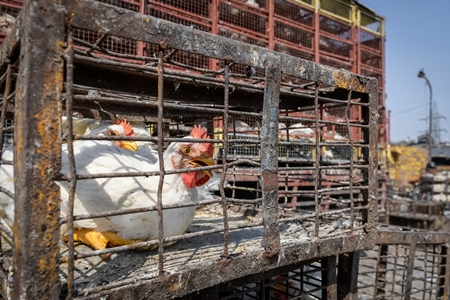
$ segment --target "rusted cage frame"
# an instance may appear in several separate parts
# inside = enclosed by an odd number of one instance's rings
[[[274,61],[281,60],[281,72],[296,75],[300,77],[325,82],[330,85],[369,94],[370,111],[373,115],[369,118],[371,128],[376,118],[376,107],[373,95],[373,90],[376,89],[376,82],[351,74],[345,71],[319,66],[312,63],[284,55],[274,53],[265,49],[240,43],[236,43],[239,51],[226,52],[228,59],[266,69],[266,65],[261,61],[254,61],[247,55],[256,52],[270,61],[275,64],[274,71],[270,72],[268,76],[276,76],[278,67]],[[102,6],[96,3],[87,2],[81,2],[71,3],[69,8],[77,12],[81,11],[86,12],[90,10],[90,16],[86,16],[86,19],[80,18],[80,15],[75,14],[71,20],[73,26],[87,26],[93,20],[96,20],[95,13],[100,13]],[[149,26],[159,27],[160,25],[174,31],[181,30],[186,36],[193,35],[200,38],[213,39],[224,45],[230,42],[227,39],[214,37],[204,33],[200,34],[191,29],[178,26],[162,21],[153,19],[147,21],[144,17],[145,23]],[[269,171],[263,177],[263,187],[265,182],[269,183],[264,188],[269,194],[266,198],[266,204],[270,206],[275,201],[273,197],[273,191],[274,187],[270,183],[270,174],[274,172],[273,167],[274,160],[270,156],[266,159],[268,164],[263,171]],[[372,134],[368,134],[369,143],[369,147],[366,151],[369,162],[369,176],[376,174],[376,137]],[[267,229],[268,233],[274,236],[267,239],[268,258],[278,253],[277,230],[272,227]],[[372,197],[374,197],[376,189],[374,182],[369,182],[370,186],[367,192],[368,198],[369,211],[374,210],[373,206],[377,204]],[[15,46],[14,35],[2,48],[2,58],[8,57],[12,51],[11,45]],[[197,51],[211,56],[211,52],[205,52],[199,45],[203,43],[194,44],[195,40],[183,40],[183,44],[187,42],[190,46],[193,52]],[[40,286],[43,292],[48,292],[48,288],[54,291],[58,283],[57,279],[56,281],[51,283],[47,282]],[[370,213],[367,217],[367,229],[368,233],[373,232],[374,218]],[[273,225],[277,218],[273,211],[266,214],[266,220],[269,220],[268,224]],[[157,35],[150,38],[148,36],[142,39],[152,42],[162,42],[161,37]],[[37,13],[36,7],[32,4],[26,6],[31,12],[24,11],[32,16]],[[353,242],[370,245],[370,239],[358,239]],[[277,101],[276,93],[275,96],[269,97],[267,101],[275,102],[271,105],[276,105]],[[274,131],[274,125],[269,123],[263,130]],[[62,11],[61,7],[57,7],[57,17],[61,21]],[[185,45],[178,44],[172,45],[172,40],[170,40],[171,47],[183,49]],[[135,34],[132,28],[128,33],[124,32],[119,29],[119,35]],[[27,291],[16,289],[16,295],[26,295]],[[279,89],[276,83],[271,89],[275,94]],[[114,29],[118,29],[115,24],[108,24],[113,28],[110,33],[115,34]],[[222,55],[220,47],[215,54],[218,58]],[[36,19],[41,20],[48,16],[44,15],[38,17],[34,15]],[[129,13],[119,9],[115,12],[129,14]],[[31,25],[27,24],[23,24],[24,28]],[[235,56],[238,52],[242,56]],[[326,241],[321,245],[327,245]],[[87,24],[86,20],[91,20]],[[266,95],[271,95],[269,91]],[[265,176],[268,182],[264,180]],[[91,10],[92,7],[97,9]],[[46,281],[49,277],[44,278]],[[135,17],[135,13],[131,16]],[[94,27],[98,26],[91,24]]]
[[[373,292],[372,296],[377,299],[392,296],[388,294],[385,288],[388,250],[388,246],[405,247],[409,250],[407,259],[406,274],[402,277],[404,282],[401,286],[403,299],[411,299],[412,291],[412,282],[414,278],[413,272],[415,268],[415,254],[420,247],[441,246],[442,252],[436,254],[441,260],[435,261],[433,255],[433,261],[431,267],[436,270],[439,275],[436,285],[436,295],[443,299],[448,299],[450,292],[450,251],[448,251],[448,245],[450,241],[450,237],[449,233],[407,229],[404,231],[398,231],[398,229],[380,228],[376,234],[376,244],[379,248],[377,257],[375,258],[377,262],[374,280],[376,282],[369,283],[365,282],[360,284],[360,288],[373,288]],[[428,252],[425,251],[425,269],[426,271],[427,258]],[[427,299],[424,293],[422,299]],[[398,255],[396,251],[395,258],[396,260]],[[394,269],[394,277],[396,270]],[[422,291],[425,293],[426,289]]]

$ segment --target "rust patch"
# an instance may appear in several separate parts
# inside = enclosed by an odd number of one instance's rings
[[[173,292],[180,289],[180,285],[178,283],[178,276],[176,275],[169,275],[168,279],[167,277],[168,289],[169,291]]]
[[[366,88],[364,84],[363,84],[358,80],[357,76],[353,75],[346,76],[344,73],[338,70],[335,70],[333,74],[334,80],[335,78],[335,83],[336,87],[347,89],[360,92],[366,92]]]
[[[264,170],[261,174],[262,180],[262,190],[265,191],[269,191],[278,190],[278,179],[277,174],[268,170]]]

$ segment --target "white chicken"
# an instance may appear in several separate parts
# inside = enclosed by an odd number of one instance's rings
[[[115,211],[130,208],[142,208],[156,205],[159,176],[148,177],[129,177],[101,178],[77,181],[74,206],[74,215],[90,214],[102,212]],[[98,250],[104,249],[108,246],[124,245],[140,241],[145,241],[158,238],[158,217],[156,211],[89,219],[74,221],[74,240],[82,242]],[[131,151],[136,144],[128,146],[126,142],[96,141],[89,141],[85,140],[74,143],[74,151],[77,173],[82,174],[114,173],[121,172],[159,171],[159,162],[155,163]],[[186,142],[171,143],[164,153],[164,162],[165,170],[173,170],[213,165],[213,148],[211,143],[200,143],[189,141],[190,138],[209,139],[204,128],[195,126],[190,135],[186,138]],[[163,205],[178,204],[197,200],[197,191],[196,187],[205,184],[212,176],[212,172],[208,170],[165,175],[162,193]],[[164,236],[168,237],[184,233],[190,225],[194,217],[196,207],[184,207],[163,211]],[[67,210],[68,198],[68,182],[59,182],[61,189],[61,212],[64,217]],[[63,145],[62,166],[61,173],[68,173],[67,149]],[[12,173],[4,170],[2,165],[2,171],[0,175],[0,186],[12,179]],[[96,135],[103,132],[111,132],[108,126],[93,130],[89,135]],[[128,124],[128,129],[117,135],[135,134]],[[61,233],[67,240],[67,227],[62,225]]]
[[[85,140],[74,142],[74,152],[77,153],[83,152],[85,155],[90,153],[90,158],[91,160],[95,158],[95,154],[90,151],[86,151],[86,149],[105,148],[107,147],[111,150],[127,152],[135,152],[139,146],[133,141],[101,141]],[[124,120],[116,120],[115,123],[108,124],[108,126],[94,130],[88,135],[95,136],[134,136],[135,134],[131,125]],[[12,229],[14,218],[14,200],[3,193],[0,193],[0,222],[10,230]],[[14,174],[13,165],[2,164],[0,170],[0,186],[5,189],[13,193],[14,189]],[[2,159],[8,161],[13,161],[14,159],[12,144],[2,152]],[[67,155],[67,146],[65,143],[62,147],[62,159],[66,169],[68,168]],[[77,166],[78,167],[87,161],[84,160],[79,161],[81,156],[75,154]],[[62,211],[63,215],[66,211]]]
[[[221,177],[214,172],[213,173],[213,177],[205,184],[197,187],[198,193],[198,201],[211,200],[216,198],[216,193],[220,187]],[[149,163],[157,163],[158,159],[158,153],[157,146],[153,142],[145,141],[137,141],[138,149],[135,153],[146,158]],[[90,135],[90,132],[100,127],[106,126],[112,122],[108,120],[96,120],[87,118],[81,119],[74,118],[74,125],[76,124],[78,128],[82,129],[81,134],[85,134]],[[130,122],[137,137],[149,137],[151,136],[145,123],[137,121],[135,122]],[[170,126],[171,129],[179,129],[185,131],[191,131],[193,127],[182,124],[177,126],[173,125]],[[225,181],[225,189],[230,185]]]
[[[159,180],[159,176],[133,177],[101,178],[93,180],[78,181],[74,207],[74,215],[112,211],[130,208],[142,208],[156,205]],[[124,245],[158,238],[158,216],[156,211],[114,216],[76,221],[74,225],[74,240],[83,242],[98,250],[111,246]],[[193,138],[202,139],[210,139],[204,128],[195,126],[190,135],[186,137],[186,142],[171,143],[163,154],[165,171],[214,165],[212,143],[201,143],[188,141]],[[79,166],[77,161],[77,171],[84,173],[93,173],[91,169],[98,173],[122,172],[159,171],[159,163],[153,163],[145,158],[130,151],[120,151],[113,154],[106,152],[107,149],[95,149],[94,157],[89,158]],[[198,195],[196,187],[205,184],[212,176],[211,169],[202,171],[165,175],[162,192],[162,200],[164,205],[178,204],[197,201]],[[164,210],[163,215],[163,226],[164,236],[168,237],[184,233],[189,227],[194,217],[196,206]],[[68,192],[63,184],[61,194],[63,205],[67,203]],[[76,156],[84,157],[81,153]]]

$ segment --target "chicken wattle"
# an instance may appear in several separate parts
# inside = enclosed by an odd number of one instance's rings
[[[125,209],[156,206],[160,176],[138,177],[120,177],[77,180],[74,203],[74,215],[93,214],[103,212],[117,211]],[[141,241],[146,241],[158,238],[158,216],[156,211],[145,212],[74,221],[74,240],[82,242],[98,250],[111,246],[124,245]],[[124,173],[130,172],[159,171],[159,162],[137,154],[137,144],[131,141],[83,140],[74,142],[74,153],[77,174]],[[166,171],[214,165],[212,144],[206,141],[209,138],[204,128],[195,125],[189,136],[185,137],[186,141],[171,143],[163,154]],[[162,194],[163,205],[169,205],[196,202],[198,198],[197,187],[205,184],[213,175],[211,169],[164,175]],[[182,234],[188,229],[194,217],[196,206],[190,206],[164,210],[163,215],[164,238]],[[134,136],[134,131],[128,122],[120,121],[113,124],[95,129],[88,135],[121,136]],[[0,197],[0,210],[3,224],[11,228],[14,215],[13,200],[1,192]],[[14,176],[12,166],[2,164],[0,174],[0,185],[12,191]],[[61,215],[66,216],[69,195],[68,182],[60,181]],[[69,170],[67,146],[62,145],[62,174],[67,174]],[[62,238],[67,239],[67,229],[64,224],[61,229]],[[193,138],[206,140],[201,143],[189,141]]]
[[[99,178],[94,180],[83,180],[77,182],[77,186],[74,209],[74,215],[112,211],[135,208],[151,207],[157,205],[157,195],[160,176],[142,177]],[[103,249],[109,246],[119,246],[141,241],[146,241],[158,238],[158,216],[156,211],[145,212],[82,220],[74,222],[74,235],[75,239],[90,245],[96,249]],[[214,165],[212,144],[207,142],[199,143],[188,140],[194,138],[207,140],[209,138],[204,128],[195,126],[184,142],[171,143],[163,154],[165,171]],[[107,148],[95,148],[96,155],[92,163],[83,164],[84,171],[80,169],[77,161],[77,170],[81,173],[97,173],[155,171],[159,171],[159,162],[155,162],[130,151],[118,150],[108,152]],[[163,205],[171,205],[197,201],[198,197],[197,186],[203,185],[213,176],[211,170],[204,170],[165,175],[162,190],[162,199]],[[189,227],[194,217],[196,206],[191,206],[163,210],[163,224],[164,238],[184,233]],[[61,196],[63,200],[63,207],[67,202],[68,195],[66,183],[62,183]]]

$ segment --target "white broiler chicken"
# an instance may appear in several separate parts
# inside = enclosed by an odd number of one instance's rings
[[[138,145],[133,141],[102,141],[84,140],[74,142],[74,150],[77,167],[84,168],[89,161],[93,162],[97,154],[93,150],[98,148],[104,150],[103,154],[114,151],[128,153],[137,151]],[[98,128],[90,133],[91,136],[134,136],[135,134],[130,124],[123,120],[116,120],[115,122],[101,128]],[[14,200],[3,193],[0,193],[0,222],[12,231],[14,216]],[[14,176],[13,165],[2,164],[0,170],[0,186],[13,193],[14,189]],[[13,161],[14,159],[12,144],[2,152],[2,159],[8,161]],[[65,143],[62,147],[62,152],[63,168],[68,169],[67,145]],[[62,213],[63,215],[67,212],[63,209]],[[83,153],[81,156],[79,153]]]
[[[130,208],[142,208],[156,205],[159,176],[149,177],[129,177],[101,178],[77,181],[74,206],[74,215],[89,214],[120,210]],[[81,220],[74,222],[74,240],[82,242],[98,250],[111,246],[124,245],[158,238],[158,217],[156,211]],[[89,141],[85,140],[73,143],[77,174],[114,173],[118,172],[159,171],[159,162],[155,163],[135,153],[136,146],[134,142]],[[204,139],[209,138],[203,127],[195,127],[185,142],[171,143],[164,153],[164,160],[165,170],[172,170],[213,165],[213,147],[211,143],[199,143],[188,140],[193,138]],[[179,204],[187,202],[196,201],[198,196],[196,187],[205,184],[212,176],[212,171],[202,171],[165,175],[162,193],[162,200],[164,205]],[[194,217],[196,207],[184,207],[163,211],[164,236],[168,237],[184,233],[190,225]],[[109,130],[111,125],[93,130],[90,135],[106,134],[111,135],[133,135],[133,131],[129,124],[122,134]],[[61,213],[64,217],[67,211],[68,187],[68,182],[59,182],[61,189]],[[3,165],[0,177],[0,186],[11,181],[13,177],[12,170],[5,170]],[[68,173],[68,162],[66,146],[63,146],[62,161],[62,173]],[[3,210],[10,216],[3,219],[12,224],[12,216],[10,206],[6,205]],[[60,231],[66,240],[67,228],[63,225]],[[4,203],[5,196],[3,193],[0,203]]]
[[[127,209],[148,207],[157,205],[157,195],[160,176],[149,177],[132,177],[100,178],[93,180],[79,180],[77,184],[74,207],[74,215],[88,214]],[[110,246],[124,245],[158,238],[158,216],[157,211],[147,212],[82,220],[74,222],[74,240],[90,245],[95,249],[100,250]],[[107,147],[97,147],[93,149],[81,149],[76,155],[77,172],[83,174],[126,172],[159,171],[159,162],[154,162],[131,151],[126,151],[111,145]],[[214,165],[212,143],[201,143],[188,141],[193,138],[202,139],[210,139],[204,128],[195,126],[184,142],[171,143],[163,154],[165,171]],[[165,175],[162,192],[163,205],[179,204],[197,201],[198,197],[197,187],[203,185],[213,176],[211,170]],[[184,233],[189,227],[193,220],[196,206],[164,210],[163,215],[163,226],[164,236],[168,237]],[[67,189],[67,183],[61,182],[62,213],[66,210],[68,194]],[[67,172],[68,164],[63,160],[63,173]]]
[[[209,200],[216,198],[216,192],[219,191],[221,179],[214,171],[213,175],[207,183],[197,187],[198,195],[198,201]],[[138,149],[135,153],[146,158],[148,163],[157,163],[158,159],[158,154],[157,145],[149,141],[137,141]],[[91,131],[103,126],[106,126],[112,122],[108,120],[97,120],[86,118],[84,119],[75,119],[76,123],[79,128],[84,128],[82,132],[89,135]],[[130,122],[137,137],[151,137],[151,136],[144,122],[135,121],[137,122]],[[175,127],[184,131],[192,130],[192,126],[182,124]],[[225,188],[230,185],[225,181]]]

